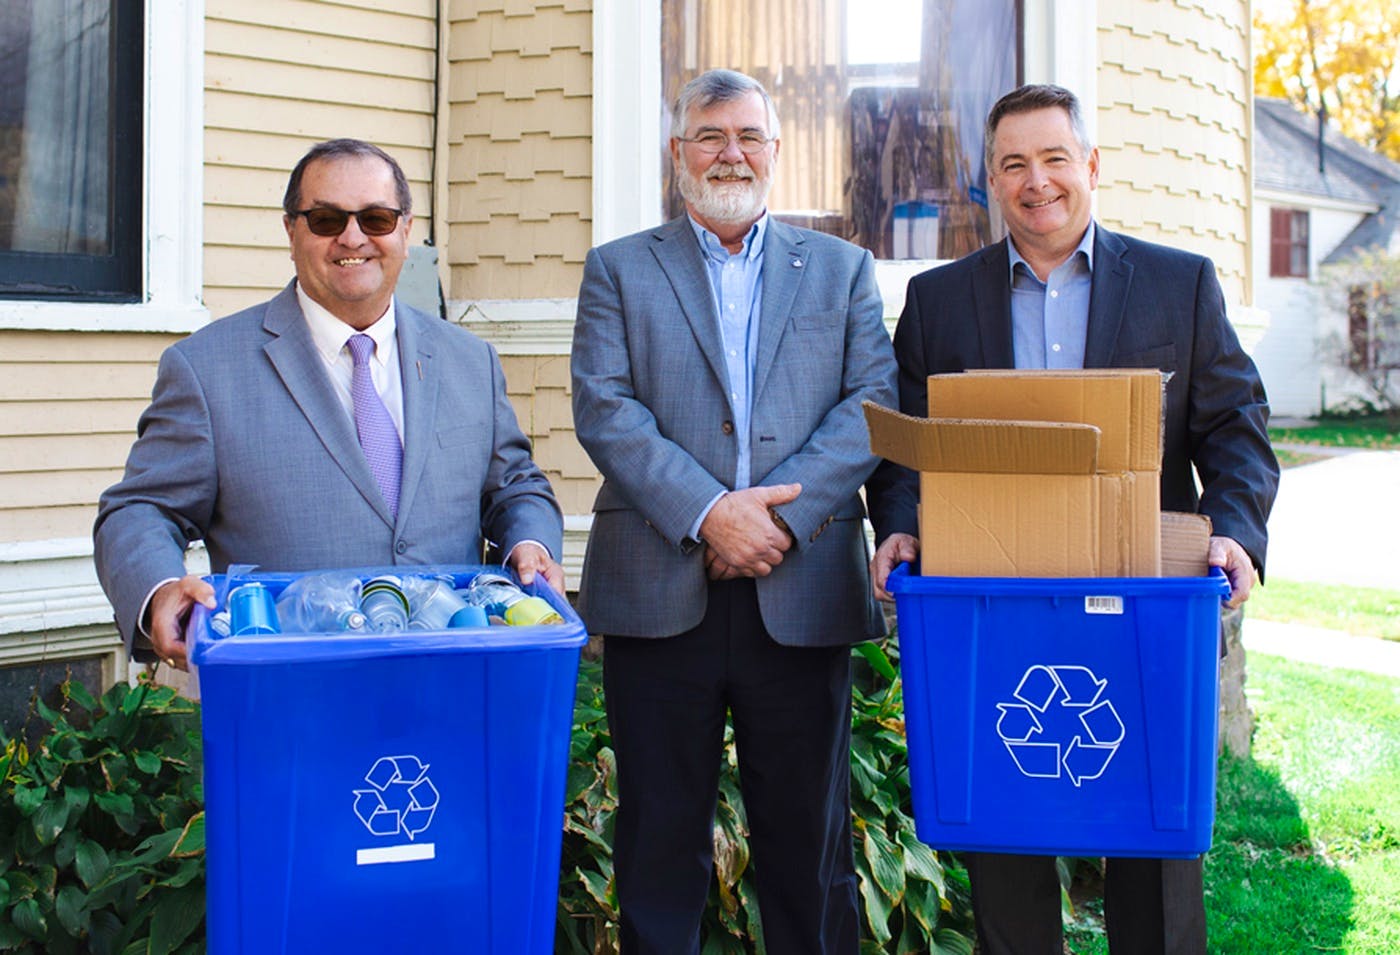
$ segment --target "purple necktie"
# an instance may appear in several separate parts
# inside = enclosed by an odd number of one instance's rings
[[[375,341],[366,334],[356,334],[347,341],[354,363],[351,388],[355,422],[360,444],[391,514],[396,518],[400,487],[402,460],[402,446],[393,421],[374,385],[369,360],[375,349]]]

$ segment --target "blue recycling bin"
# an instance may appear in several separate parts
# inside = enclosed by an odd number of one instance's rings
[[[915,576],[906,564],[892,574],[887,585],[896,602],[913,804],[918,838],[939,849],[1051,855],[1190,858],[1209,850],[1213,823],[1219,686],[1219,608],[1230,587],[1219,569],[1206,577],[1142,578],[964,578]]]
[[[207,934],[210,953],[405,952],[453,951],[510,955],[552,952],[568,755],[579,652],[588,635],[571,606],[541,582],[525,589],[547,599],[566,620],[561,624],[358,635],[344,634],[217,636],[202,606],[191,617],[192,659],[199,668],[203,719],[207,845]],[[212,577],[222,607],[228,592],[241,583],[261,580],[274,595],[299,575],[249,573]],[[403,567],[351,571],[366,579],[381,574],[449,573],[461,587],[483,567]]]

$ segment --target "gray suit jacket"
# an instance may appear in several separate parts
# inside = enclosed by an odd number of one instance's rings
[[[1085,359],[1086,368],[1157,368],[1172,375],[1166,385],[1161,496],[1165,510],[1198,511],[1212,517],[1214,532],[1240,542],[1262,574],[1267,544],[1266,522],[1277,489],[1279,470],[1266,431],[1268,407],[1259,373],[1234,334],[1212,262],[1201,256],[1114,233],[1099,226],[1096,231]],[[912,278],[896,335],[901,411],[918,417],[927,414],[927,375],[974,368],[1014,368],[1008,250],[1006,240]],[[917,478],[907,470],[886,462],[872,483],[871,514],[879,540],[896,531],[917,535]]]
[[[359,445],[353,421],[339,402],[290,285],[270,301],[212,323],[166,350],[161,359],[151,404],[142,415],[123,479],[102,495],[94,531],[97,571],[129,647],[143,601],[159,580],[184,575],[183,554],[189,542],[204,540],[215,573],[238,561],[273,571],[402,564],[472,564],[483,560],[483,537],[506,551],[521,540],[534,539],[561,554],[562,520],[548,481],[530,459],[530,448],[506,396],[502,370],[492,347],[462,329],[399,304],[395,316],[404,395],[404,464],[397,522],[392,519]]]
[[[737,451],[716,307],[700,246],[686,218],[597,247],[586,258],[571,360],[576,434],[603,476],[583,570],[579,607],[592,632],[660,638],[690,630],[703,618],[708,594],[702,547],[687,538],[690,527],[715,495],[734,486]],[[866,398],[889,406],[895,399],[895,367],[870,253],[832,237],[769,220],[765,242],[761,312],[752,395],[752,485],[802,484],[800,498],[777,509],[797,541],[771,575],[756,582],[763,623],[775,640],[788,645],[840,645],[883,633],[883,619],[870,594],[860,488],[874,467],[860,405]]]

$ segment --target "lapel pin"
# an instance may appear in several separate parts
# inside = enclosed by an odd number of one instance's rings
[[[799,258],[793,258],[791,262],[792,267],[797,268],[803,268],[803,261]]]

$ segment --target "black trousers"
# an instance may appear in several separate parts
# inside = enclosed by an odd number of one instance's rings
[[[614,855],[623,955],[682,955],[699,952],[699,927],[712,875],[713,828],[726,712],[732,717],[765,945],[771,955],[853,955],[858,951],[859,926],[849,806],[851,679],[849,648],[792,648],[774,643],[762,626],[753,580],[711,582],[707,612],[698,628],[662,639],[605,637],[604,680],[609,725],[617,761],[619,804],[615,822]]]
[[[1201,859],[1177,860],[1110,858],[1105,871],[1105,914],[1110,951],[1116,955],[1203,955],[1207,949]],[[963,855],[971,878],[975,922],[982,955],[1062,955],[1061,892],[1054,857],[974,853]]]

